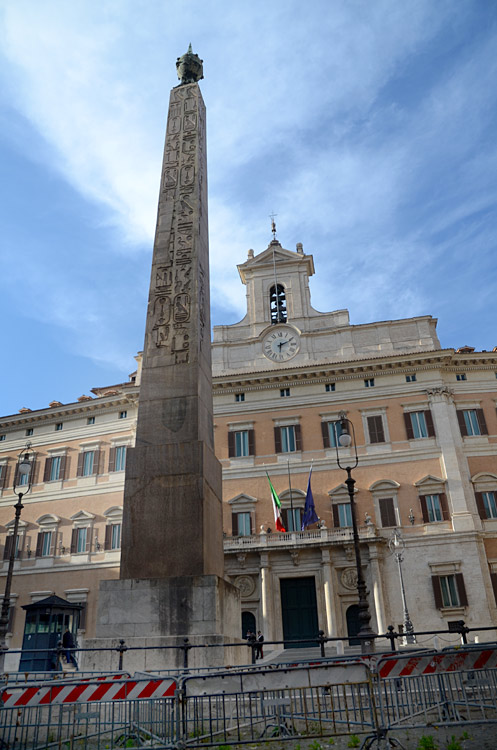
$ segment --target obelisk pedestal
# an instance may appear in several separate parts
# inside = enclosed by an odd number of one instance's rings
[[[192,644],[220,644],[219,649],[191,650],[191,664],[236,663],[248,657],[242,648],[225,653],[221,644],[239,640],[241,625],[239,590],[224,579],[221,466],[214,453],[211,361],[205,108],[197,81],[202,77],[201,60],[190,51],[176,63],[182,83],[171,90],[148,305],[135,447],[128,450],[125,481],[120,581],[103,581],[100,587],[95,641],[124,638],[127,645],[182,645],[186,636]],[[157,669],[182,663],[182,653],[153,651],[143,654],[132,652],[133,665],[139,669]],[[85,669],[91,666],[85,657]]]

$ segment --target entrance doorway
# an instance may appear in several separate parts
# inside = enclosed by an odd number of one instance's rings
[[[292,578],[280,579],[281,602],[282,612],[283,636],[284,640],[304,640],[311,637],[313,641],[306,643],[285,644],[285,648],[299,648],[316,645],[315,640],[318,634],[318,620],[315,583],[314,577],[307,577],[303,578]]]
[[[242,638],[246,639],[248,630],[251,630],[255,635],[256,629],[256,622],[254,614],[245,610],[242,614]]]
[[[359,632],[360,628],[359,611],[359,605],[352,605],[348,607],[346,613],[347,631],[349,638],[349,645],[360,645],[361,641],[355,637]]]

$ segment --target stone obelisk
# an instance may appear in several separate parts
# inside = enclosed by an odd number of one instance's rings
[[[187,636],[191,643],[220,644],[236,640],[240,634],[239,590],[223,579],[222,502],[221,466],[214,453],[210,326],[206,143],[206,113],[198,82],[202,75],[202,61],[190,49],[176,63],[181,84],[171,89],[146,324],[135,447],[128,450],[125,480],[120,580],[100,583],[96,634],[98,642],[107,637],[125,637],[127,645],[178,645]],[[145,662],[135,652],[134,667],[152,669],[177,663],[182,654],[153,650]],[[237,660],[217,650],[219,663]],[[194,663],[201,664],[199,651]]]

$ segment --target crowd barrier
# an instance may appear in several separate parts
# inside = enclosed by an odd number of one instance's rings
[[[178,674],[175,678],[139,673],[130,678],[120,674],[23,684],[13,683],[0,690],[0,748],[12,750],[44,750],[67,747],[71,750],[116,749],[122,747],[168,749],[229,746],[276,741],[299,741],[355,734],[362,738],[363,747],[404,747],[398,730],[443,726],[497,723],[497,649],[493,646],[480,648],[462,647],[430,652],[365,656],[287,667],[233,669],[195,674]]]

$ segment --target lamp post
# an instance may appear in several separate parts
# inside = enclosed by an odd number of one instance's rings
[[[356,468],[359,462],[353,424],[346,417],[343,411],[339,416],[339,421],[334,423],[336,452],[338,466],[348,474],[345,483],[347,487],[350,501],[353,535],[353,542],[355,554],[357,578],[357,587],[359,602],[359,618],[360,628],[358,634],[361,640],[361,653],[369,653],[375,650],[374,634],[370,625],[371,615],[369,609],[366,584],[363,576],[361,558],[359,538],[357,527],[354,493],[355,480],[352,476],[352,469]],[[345,466],[340,460],[339,447],[348,448],[352,444],[354,448],[354,458],[352,466]],[[340,428],[340,435],[337,429],[338,424]]]
[[[28,442],[24,450],[19,454],[16,469],[13,488],[18,500],[14,506],[15,512],[15,518],[5,587],[0,617],[0,673],[4,673],[5,654],[8,649],[6,641],[9,619],[10,598],[14,565],[16,555],[17,539],[21,512],[23,508],[22,501],[23,497],[28,493],[31,488],[33,458],[33,454],[29,452],[32,444]]]
[[[395,556],[398,566],[401,589],[402,602],[403,608],[404,630],[406,637],[407,643],[416,644],[416,638],[414,634],[414,627],[409,615],[405,592],[402,569],[402,563],[404,559],[405,542],[400,531],[395,529],[388,543],[389,549]]]

